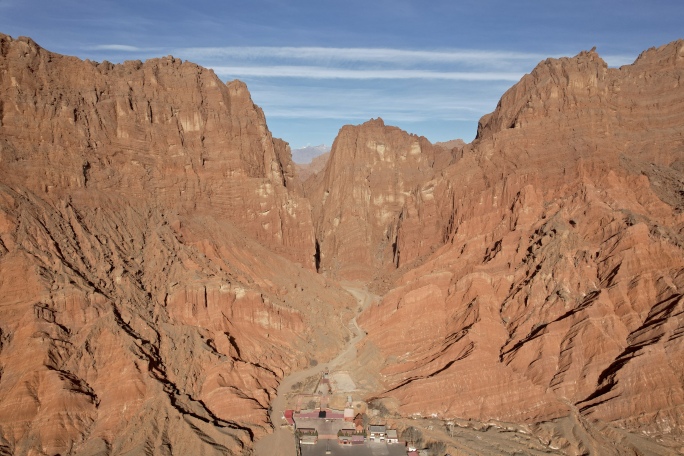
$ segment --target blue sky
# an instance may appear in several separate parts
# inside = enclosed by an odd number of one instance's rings
[[[30,36],[48,50],[94,60],[120,61],[172,55],[212,68],[224,80],[241,79],[248,84],[254,101],[264,109],[271,132],[297,148],[310,144],[331,144],[342,124],[357,124],[374,117],[437,142],[458,138],[473,140],[479,118],[494,109],[500,96],[543,58],[574,55],[594,46],[611,67],[631,63],[641,51],[684,37],[684,2],[680,0],[613,0],[423,1],[409,0],[284,1],[266,0],[183,1],[165,0],[113,1],[93,0],[0,0],[0,32],[15,36]]]

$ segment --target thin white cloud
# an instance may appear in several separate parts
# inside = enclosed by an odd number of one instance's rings
[[[456,95],[448,95],[441,92],[417,93],[413,91],[407,92],[403,91],[387,93],[378,92],[371,90],[348,89],[344,90],[313,90],[291,87],[286,90],[264,89],[257,87],[251,88],[257,104],[261,103],[270,107],[323,110],[358,110],[360,106],[367,111],[387,110],[400,111],[422,111],[431,113],[450,112],[459,112],[471,114],[479,114],[491,109],[497,100],[484,101],[482,96],[468,93]]]
[[[518,81],[524,73],[504,72],[458,72],[398,69],[378,70],[371,69],[367,70],[347,69],[311,66],[213,66],[212,68],[219,76],[234,77],[246,77],[293,78],[328,79],[354,79],[359,80],[382,79],[433,79],[467,81]]]
[[[102,51],[130,52],[140,52],[145,50],[136,46],[117,44],[104,44],[92,46],[88,48],[89,50]]]
[[[450,63],[487,65],[516,61],[539,61],[549,56],[538,54],[501,51],[466,50],[440,51],[411,50],[384,48],[337,48],[315,47],[198,47],[178,49],[179,54],[195,56],[200,59],[223,59],[227,58],[259,60],[266,59],[278,59],[312,61],[379,62],[402,64],[438,63],[445,64]]]
[[[268,109],[268,118],[293,119],[333,119],[356,120],[366,120],[371,118],[380,116],[387,120],[415,122],[434,120],[437,118],[443,121],[464,121],[477,122],[481,115],[462,116],[449,113],[446,115],[436,116],[434,112],[429,113],[424,111],[420,112],[409,112],[389,110],[376,110],[364,109],[363,111],[350,109],[346,110],[334,109],[322,107],[318,108],[310,108],[272,107]]]
[[[258,62],[267,66],[280,62],[303,62],[310,67],[323,66],[327,67],[346,66],[362,63],[387,64],[404,68],[422,65],[434,65],[464,68],[491,69],[511,72],[531,70],[537,63],[549,57],[563,57],[561,54],[553,55],[495,50],[462,49],[452,50],[415,50],[384,48],[295,47],[288,46],[282,47],[256,47],[252,46],[238,47],[197,47],[173,49],[147,48],[122,44],[102,44],[88,47],[91,51],[130,52],[138,52],[161,51],[208,66],[217,65],[216,68],[226,61],[237,62]],[[611,68],[633,63],[635,57],[627,55],[601,55]]]
[[[363,120],[379,116],[391,122],[418,122],[438,119],[442,121],[466,121],[476,123],[483,113],[491,111],[496,104],[496,99],[490,99],[478,91],[456,91],[447,89],[454,86],[451,82],[438,83],[438,90],[428,90],[422,82],[417,82],[413,88],[393,91],[375,90],[367,88],[324,88],[307,86],[288,86],[286,90],[279,90],[275,85],[258,83],[250,87],[254,101],[262,107],[270,119],[339,119],[344,122]],[[379,82],[385,86],[391,82]]]

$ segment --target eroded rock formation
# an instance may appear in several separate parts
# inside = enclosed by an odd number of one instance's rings
[[[308,193],[313,205],[319,263],[318,270],[347,279],[365,280],[396,265],[401,261],[397,253],[397,231],[402,218],[401,213],[407,201],[422,198],[420,191],[423,184],[434,177],[437,171],[448,164],[452,158],[450,152],[442,147],[435,147],[425,138],[409,134],[395,127],[386,126],[381,119],[375,119],[358,126],[346,126],[341,129],[333,145],[325,170]]]
[[[349,332],[338,322],[348,320],[351,297],[328,285],[313,269],[314,241],[309,205],[296,178],[287,144],[270,136],[261,110],[252,103],[244,83],[223,84],[211,71],[171,58],[115,65],[83,61],[46,52],[29,39],[1,36],[0,48],[0,452],[4,454],[238,454],[249,452],[254,439],[269,431],[267,409],[280,379],[288,372],[335,353]]]
[[[313,268],[314,242],[308,201],[302,198],[287,144],[270,136],[262,110],[253,104],[245,84],[237,80],[224,85],[211,70],[170,57],[141,62],[129,61],[121,65],[84,61],[47,52],[28,39],[13,40],[2,36],[2,84],[3,96],[0,120],[3,130],[3,169],[35,186],[39,181],[43,192],[61,199],[76,189],[114,189],[134,198],[145,199],[183,214],[198,211],[229,220],[264,244],[309,268]]]
[[[446,233],[446,242],[429,259],[403,276],[378,306],[371,308],[360,321],[369,334],[366,350],[379,350],[387,361],[380,367],[385,390],[378,395],[397,399],[401,413],[534,423],[545,422],[569,415],[662,439],[676,446],[684,432],[684,308],[684,175],[681,170],[684,157],[684,41],[644,52],[633,65],[611,70],[593,50],[574,57],[544,61],[503,96],[495,112],[482,118],[477,139],[465,148],[455,163],[422,188],[433,189],[435,200],[452,201],[452,217],[438,234]],[[600,455],[631,450],[629,445],[620,449],[604,449]],[[401,225],[397,237],[415,238],[413,232],[404,233]]]

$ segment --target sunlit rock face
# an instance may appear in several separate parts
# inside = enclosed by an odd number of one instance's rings
[[[242,82],[222,83],[211,71],[171,58],[113,65],[79,60],[47,52],[29,39],[0,37],[0,454],[242,454],[250,450],[253,440],[271,430],[266,411],[280,379],[288,373],[335,354],[343,344],[352,299],[314,273],[315,246],[309,205],[297,180],[287,144],[271,137],[262,114]]]
[[[611,70],[593,50],[572,58],[548,59],[504,94],[496,110],[481,119],[478,137],[453,164],[422,188],[431,190],[435,200],[454,208],[444,228],[449,235],[444,245],[417,267],[404,274],[383,300],[363,314],[361,324],[369,333],[365,350],[380,350],[386,360],[380,373],[385,389],[377,395],[397,399],[402,413],[537,423],[572,415],[588,423],[602,423],[659,438],[681,440],[684,430],[684,308],[684,41],[645,51],[634,64]],[[398,244],[415,242],[414,230],[404,231],[406,217],[397,231]],[[420,214],[424,204],[406,203],[403,212]]]
[[[2,120],[4,168],[18,177],[24,176],[45,194],[60,198],[78,189],[116,190],[132,198],[146,199],[182,214],[200,212],[230,221],[264,244],[309,268],[313,268],[315,251],[309,205],[302,195],[287,144],[270,136],[262,110],[254,105],[244,82],[234,81],[224,85],[211,70],[170,57],[141,62],[131,61],[118,65],[85,61],[49,53],[28,39],[15,40],[5,36],[2,40]]]
[[[395,127],[386,126],[381,119],[375,119],[358,126],[346,126],[341,129],[334,143],[326,166],[309,195],[314,207],[314,219],[319,256],[319,271],[343,278],[367,280],[377,274],[393,268],[401,261],[397,245],[397,232],[401,222],[401,214],[408,201],[421,198],[424,193],[423,184],[434,177],[437,170],[450,162],[450,152],[443,148],[434,146],[425,138],[409,134]],[[407,256],[416,256],[416,251],[410,251]]]

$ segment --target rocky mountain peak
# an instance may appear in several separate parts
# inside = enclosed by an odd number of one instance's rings
[[[439,167],[450,162],[450,151],[433,145],[425,138],[410,134],[396,127],[386,126],[383,120],[379,118],[370,120],[358,126],[347,125],[341,129],[334,143],[322,177],[311,191],[310,196],[314,206],[314,216],[319,254],[319,270],[354,279],[367,278],[377,272],[396,266],[397,247],[396,240],[400,214],[407,200],[413,198],[420,190],[423,184],[433,178]]]
[[[550,113],[564,112],[562,104],[572,102],[572,109],[589,97],[599,95],[599,91],[605,91],[605,80],[609,72],[607,63],[601,59],[593,48],[591,51],[584,51],[571,58],[549,58],[539,63],[530,74],[525,75],[521,80],[504,94],[493,113],[483,116],[478,125],[477,139],[489,138],[494,134],[505,129],[520,128],[526,120],[540,119]]]
[[[652,65],[657,64],[673,66],[681,66],[684,59],[684,39],[680,39],[658,47],[653,47],[642,52],[635,61],[635,64],[644,65]]]
[[[381,128],[386,126],[385,125],[384,120],[380,117],[376,118],[374,118],[370,119],[361,125],[361,126],[372,127],[377,127]]]

